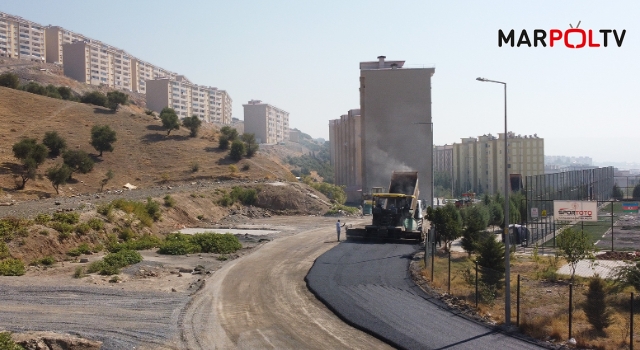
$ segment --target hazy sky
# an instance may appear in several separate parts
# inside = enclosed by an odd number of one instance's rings
[[[328,138],[328,121],[359,107],[359,62],[376,60],[377,55],[385,55],[390,60],[405,60],[408,67],[435,66],[436,70],[432,80],[432,109],[436,144],[459,142],[460,138],[504,131],[503,90],[501,85],[477,82],[478,76],[508,82],[508,116],[509,130],[522,135],[536,135],[545,138],[545,155],[591,156],[595,161],[640,161],[639,128],[640,94],[640,1],[375,1],[371,0],[277,1],[187,1],[63,1],[6,0],[0,10],[43,24],[57,25],[123,49],[143,60],[187,76],[192,82],[228,90],[233,100],[233,116],[243,119],[242,104],[251,99],[259,99],[290,112],[290,125],[316,137]],[[551,48],[547,39],[547,47],[498,47],[498,30],[516,30],[516,40],[525,28],[533,40],[533,30],[568,29],[579,22],[582,29],[594,31],[594,42],[604,43],[600,29],[627,30],[622,46],[618,47],[610,34],[608,47],[569,49],[560,41]],[[579,38],[572,33],[570,42],[580,42]]]

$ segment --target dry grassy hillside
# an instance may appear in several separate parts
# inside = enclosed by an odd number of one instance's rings
[[[217,149],[216,128],[205,126],[197,138],[190,138],[186,129],[172,131],[168,137],[157,118],[143,114],[136,114],[126,107],[113,114],[106,108],[49,98],[24,92],[0,87],[0,188],[15,199],[37,198],[56,194],[48,180],[42,177],[28,182],[24,190],[15,191],[16,180],[13,176],[21,163],[13,156],[12,145],[22,138],[35,138],[41,141],[46,131],[56,131],[66,140],[69,149],[82,149],[93,155],[96,163],[93,171],[87,174],[74,174],[75,182],[61,187],[61,195],[98,192],[103,175],[110,169],[116,174],[106,187],[121,188],[126,182],[142,187],[165,183],[234,177],[248,180],[271,179],[292,179],[292,174],[275,159],[259,154],[252,158],[235,162],[226,158],[228,152]],[[90,144],[90,129],[97,124],[106,124],[116,131],[118,140],[114,145],[114,153],[107,152],[100,158]],[[48,159],[38,170],[39,175],[44,174],[45,170],[62,161],[60,157],[56,159]],[[229,165],[235,165],[238,170],[234,172]],[[199,171],[191,170],[198,164]]]

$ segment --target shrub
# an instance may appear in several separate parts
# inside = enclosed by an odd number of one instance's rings
[[[90,246],[86,243],[83,243],[66,253],[69,255],[75,257],[79,256],[83,254],[91,254],[92,250]]]
[[[161,213],[159,204],[151,199],[149,196],[147,199],[146,207],[145,205],[146,210],[149,215],[153,220],[154,221],[158,221],[161,217]]]
[[[83,235],[87,233],[91,230],[91,228],[88,223],[81,223],[75,226],[75,232],[79,234]]]
[[[107,248],[108,251],[114,253],[123,250],[144,250],[153,248],[161,246],[162,242],[160,238],[153,236],[149,235],[145,235],[122,243],[114,242],[110,242]]]
[[[90,273],[97,272],[102,275],[113,275],[119,273],[119,269],[139,262],[143,260],[142,256],[138,252],[130,250],[122,250],[115,253],[107,254],[102,260],[91,263],[87,271]]]
[[[194,162],[190,164],[190,165],[191,172],[195,172],[194,173],[199,171],[199,164],[196,162]]]
[[[234,140],[231,144],[231,146],[229,154],[230,158],[237,161],[242,159],[242,157],[246,154],[246,150],[245,143],[240,140]]]
[[[45,229],[41,230],[38,232],[40,235],[47,236],[49,235],[49,231]]]
[[[232,198],[229,194],[225,193],[218,201],[218,204],[222,206],[227,207],[233,205],[235,201]]]
[[[69,213],[54,213],[53,220],[57,222],[71,224],[77,224],[79,221],[79,214],[77,213],[71,212]]]
[[[200,247],[192,242],[189,235],[182,234],[178,233],[174,233],[167,235],[164,242],[161,245],[158,251],[160,254],[175,255],[183,255],[191,253],[195,253],[199,251]]]
[[[56,259],[51,256],[47,256],[39,260],[39,263],[46,266],[50,266],[56,263]]]
[[[242,248],[241,244],[235,236],[231,234],[205,233],[196,233],[191,238],[192,242],[200,247],[200,251],[206,253],[214,253],[223,254],[232,253]]]
[[[109,216],[111,213],[113,209],[113,205],[110,203],[106,204],[100,205],[97,207],[97,212],[102,215],[107,216]]]
[[[86,276],[85,273],[85,267],[83,266],[77,266],[74,272],[73,278],[81,278]]]
[[[146,109],[145,112],[146,115],[152,116],[154,115],[154,111],[150,110],[151,109]]]
[[[167,207],[174,207],[176,203],[175,199],[173,199],[170,195],[166,195],[164,198],[164,205]]]
[[[56,131],[50,131],[46,132],[42,142],[49,150],[49,155],[53,157],[59,156],[63,150],[67,147],[65,139],[60,136]]]
[[[318,182],[313,182],[306,176],[304,180],[308,185],[322,193],[330,199],[333,199],[336,203],[340,204],[344,204],[346,201],[346,194],[343,187],[323,182],[317,183]]]
[[[232,164],[233,165],[229,165],[229,167],[228,167],[231,174],[236,174],[238,171],[238,169],[236,165]]]
[[[4,241],[0,241],[0,260],[6,258],[10,256],[10,253],[8,247]]]
[[[0,275],[5,276],[22,276],[25,272],[25,267],[23,262],[19,259],[14,259],[10,258],[12,259],[7,259],[0,261]]]
[[[34,220],[36,224],[44,225],[50,221],[52,219],[50,215],[40,213],[42,214],[38,214]]]
[[[92,91],[94,92],[89,92],[84,94],[80,99],[80,102],[88,104],[92,104],[94,105],[106,107],[107,101],[107,97],[103,93],[96,91]]]
[[[22,219],[15,217],[10,216],[0,219],[0,239],[4,239],[6,241],[13,239],[13,235],[20,232],[24,229],[31,224],[30,221]]]
[[[49,224],[49,226],[57,231],[62,234],[66,233],[68,234],[74,230],[74,226],[71,224],[60,222],[54,221]]]
[[[13,341],[11,337],[11,333],[6,331],[2,331],[1,333],[0,331],[0,349],[5,350],[24,350],[24,348]]]
[[[133,214],[144,225],[148,227],[152,225],[154,219],[150,215],[147,206],[147,204],[139,202],[134,201],[130,201],[122,199],[118,199],[111,202],[111,204],[113,207],[123,211],[128,214]]]
[[[137,236],[135,232],[131,229],[129,228],[125,228],[118,234],[118,238],[126,242],[127,241],[129,241],[133,239]]]
[[[250,164],[246,163],[244,164],[243,165],[241,169],[243,171],[248,171],[250,168]]]
[[[601,331],[612,323],[611,312],[607,307],[606,300],[605,282],[597,275],[595,277],[590,279],[588,291],[585,293],[586,299],[583,308],[589,322],[597,331]]]
[[[18,89],[20,81],[18,75],[14,73],[8,72],[0,75],[0,86],[6,87],[14,89]]]
[[[69,232],[60,232],[58,237],[59,237],[60,240],[65,240],[71,237],[71,233]]]
[[[98,231],[104,228],[104,223],[101,219],[97,218],[91,218],[87,223],[92,230]]]

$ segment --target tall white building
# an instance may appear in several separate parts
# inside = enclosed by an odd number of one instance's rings
[[[91,41],[91,39],[77,33],[70,31],[58,26],[48,26],[45,28],[46,42],[46,62],[64,64],[63,53],[63,45],[79,41]]]
[[[183,76],[177,76],[174,78],[168,78],[149,80],[146,81],[146,98],[147,108],[154,111],[159,112],[166,107],[173,108],[181,119],[195,115],[204,121],[225,124],[231,124],[231,105],[232,101],[229,95],[225,91],[212,87],[198,85],[193,83]]]
[[[250,100],[248,103],[243,105],[244,109],[244,129],[245,133],[251,133],[255,134],[256,141],[259,143],[273,144],[287,140],[289,137],[289,113],[283,110],[269,104],[263,103],[259,100]]]
[[[46,49],[45,28],[40,24],[26,20],[20,17],[0,12],[0,57],[8,57],[34,61],[44,62],[46,58]]]

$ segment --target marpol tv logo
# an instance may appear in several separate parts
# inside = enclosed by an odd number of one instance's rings
[[[517,37],[514,28],[505,33],[502,29],[498,30],[498,46],[509,45],[512,47],[516,46],[539,47],[547,47],[547,42],[551,48],[563,45],[567,48],[573,49],[607,47],[614,44],[618,47],[622,47],[626,32],[626,29],[619,30],[615,29],[585,29],[579,28],[580,20],[575,28],[570,24],[570,28],[565,30],[555,29],[546,30],[542,29],[536,29],[531,33],[523,28]]]

